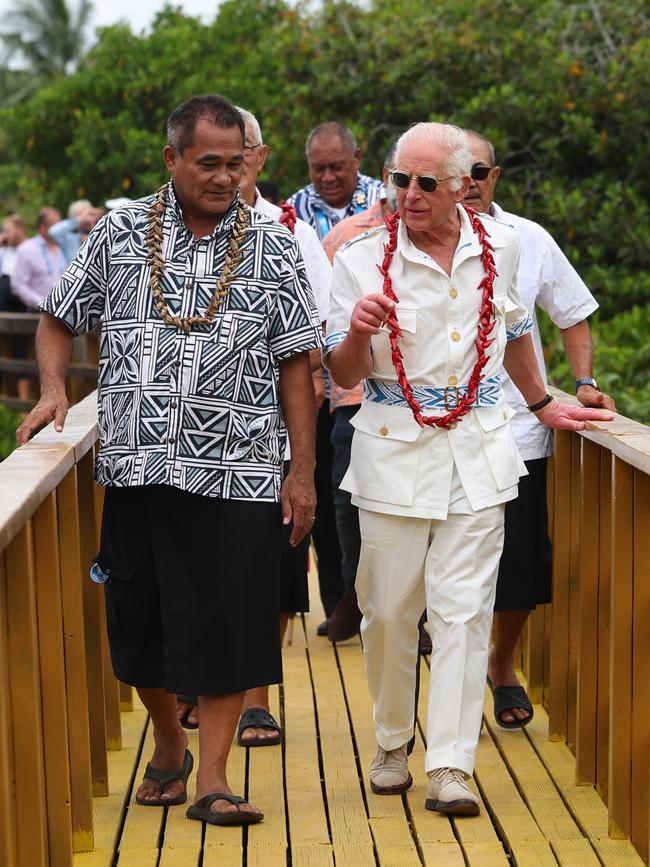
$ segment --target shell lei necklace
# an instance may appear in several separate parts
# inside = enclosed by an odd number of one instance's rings
[[[160,313],[166,325],[172,325],[182,330],[187,335],[192,326],[212,323],[219,307],[226,299],[237,268],[241,260],[243,243],[249,223],[249,211],[245,204],[240,200],[225,256],[223,269],[218,279],[209,304],[204,314],[184,317],[174,316],[170,313],[161,288],[161,280],[164,272],[165,264],[162,252],[162,218],[165,210],[168,186],[167,182],[158,191],[149,211],[148,224],[145,239],[151,271],[150,284],[156,307]]]
[[[424,416],[421,405],[413,394],[413,389],[405,371],[402,352],[398,340],[402,333],[397,317],[397,306],[391,310],[387,319],[392,359],[400,387],[417,423],[422,427],[426,425],[448,429],[471,409],[477,399],[483,370],[488,360],[486,350],[494,342],[489,337],[497,321],[493,317],[493,283],[497,274],[493,255],[493,248],[488,240],[489,234],[475,210],[463,205],[482,248],[481,259],[485,274],[477,288],[482,291],[482,300],[479,315],[477,338],[475,344],[477,351],[477,360],[468,384],[467,391],[458,401],[457,406],[444,416]],[[400,217],[396,212],[386,218],[385,223],[389,233],[389,241],[384,246],[384,258],[381,265],[377,266],[383,277],[383,293],[397,304],[399,300],[393,289],[389,270],[397,244],[397,236]]]

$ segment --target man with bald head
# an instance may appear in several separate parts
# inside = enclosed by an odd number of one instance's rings
[[[426,735],[427,809],[453,814],[477,815],[479,799],[466,783],[473,770],[480,728],[497,570],[502,548],[504,503],[517,497],[518,478],[526,472],[513,438],[499,376],[503,364],[523,395],[529,411],[548,427],[579,430],[589,418],[611,419],[610,413],[565,405],[549,396],[537,367],[530,332],[533,326],[515,287],[520,244],[514,229],[462,207],[470,182],[472,160],[465,132],[450,125],[420,122],[399,137],[392,180],[397,188],[398,212],[382,226],[350,242],[335,258],[325,361],[335,381],[347,389],[365,379],[363,404],[351,421],[354,428],[350,466],[342,484],[359,510],[362,545],[356,587],[363,618],[361,629],[378,749],[370,770],[371,789],[379,795],[401,794],[411,786],[406,747],[412,735],[419,618],[425,605],[433,644]]]

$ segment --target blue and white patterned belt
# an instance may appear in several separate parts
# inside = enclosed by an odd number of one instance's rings
[[[413,387],[414,396],[423,409],[440,409],[449,410],[454,409],[468,390],[468,386],[431,387],[419,385]],[[367,379],[364,382],[364,399],[393,406],[403,407],[408,405],[398,383],[392,383],[381,380]],[[473,405],[477,407],[493,406],[498,402],[502,395],[499,375],[484,379],[479,386],[477,400]]]

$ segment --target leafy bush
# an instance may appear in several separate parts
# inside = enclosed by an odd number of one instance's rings
[[[22,421],[22,417],[11,411],[4,403],[0,402],[0,461],[4,460],[16,447],[15,431]]]

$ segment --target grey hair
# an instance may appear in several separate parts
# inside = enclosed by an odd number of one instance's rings
[[[495,150],[492,142],[483,135],[475,130],[467,128],[464,131],[468,137],[473,137],[479,140],[487,147],[492,168],[496,165],[496,159]]]
[[[451,190],[458,191],[462,186],[462,176],[470,176],[472,161],[472,157],[467,136],[463,130],[453,125],[434,122],[422,122],[413,125],[404,133],[397,140],[395,160],[398,165],[403,146],[407,144],[420,143],[431,146],[441,147],[449,151],[445,173],[454,179],[450,184]]]
[[[311,146],[315,138],[322,136],[328,137],[333,136],[337,136],[346,147],[352,152],[356,151],[358,146],[355,137],[349,128],[341,122],[335,121],[330,121],[321,123],[311,130],[306,140],[305,153],[308,158]]]
[[[252,129],[255,139],[256,140],[250,144],[258,145],[264,144],[260,125],[257,119],[253,114],[253,113],[239,106],[236,106],[244,121],[244,123],[249,125]]]

